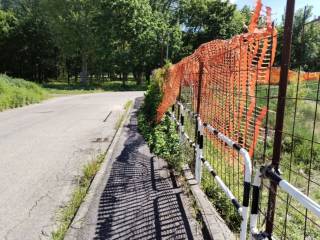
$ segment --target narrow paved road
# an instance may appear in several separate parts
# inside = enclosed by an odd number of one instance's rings
[[[137,118],[137,111],[141,101],[136,101],[136,103],[130,117],[122,132],[112,155],[106,164],[104,169],[105,173],[93,196],[92,200],[88,205],[88,210],[86,215],[73,225],[65,240],[148,240],[152,239],[199,240],[203,239],[196,228],[196,222],[192,217],[190,210],[185,199],[185,194],[182,189],[175,184],[170,176],[167,165],[163,160],[159,159],[152,154],[142,136],[138,133]]]
[[[132,100],[143,95],[143,92],[123,92],[119,93],[107,93],[70,96],[52,99],[43,103],[0,113],[0,239],[19,240],[49,239],[54,225],[57,211],[67,201],[84,164],[93,159],[102,151],[107,148],[115,131],[116,122],[123,111],[123,106],[128,100]]]

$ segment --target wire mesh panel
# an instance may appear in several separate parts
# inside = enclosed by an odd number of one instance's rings
[[[274,65],[278,34],[271,22],[271,9],[267,7],[264,16],[260,15],[262,8],[261,1],[258,1],[249,26],[249,32],[236,36],[229,40],[215,40],[202,45],[192,54],[170,68],[167,74],[163,90],[163,99],[158,109],[158,121],[169,108],[178,101],[179,111],[184,111],[185,133],[196,142],[196,136],[195,114],[205,123],[217,130],[248,151],[257,173],[260,167],[269,165],[272,161],[274,148],[281,148],[280,164],[283,179],[294,185],[298,190],[320,203],[320,115],[319,110],[320,90],[320,75],[319,56],[307,61],[302,58],[295,62],[288,74],[287,96],[279,96],[286,99],[284,123],[281,146],[275,146],[275,127],[278,114],[278,110],[280,75],[280,68]],[[266,217],[270,212],[270,205],[275,211],[275,216],[271,223],[273,227],[272,237],[280,239],[320,239],[320,220],[289,195],[280,189],[276,192],[276,201],[270,200],[270,195],[273,191],[268,180],[264,180],[260,193],[258,229],[263,231],[266,227]],[[203,156],[211,165],[217,174],[240,202],[244,194],[244,171],[245,167],[241,156],[211,131],[205,128],[204,133],[204,149]],[[205,192],[231,229],[236,233],[240,230],[241,217],[216,184],[207,170],[203,169],[201,185]],[[194,148],[190,148],[182,153],[189,158],[189,164],[194,165]],[[302,53],[305,48],[302,41]],[[259,20],[263,19],[258,27]],[[311,24],[320,24],[316,22]]]
[[[306,45],[304,40],[306,28],[311,28],[320,27],[319,21],[308,24],[305,18],[302,29],[298,35],[293,35],[293,43],[299,42],[298,48],[301,51],[298,58],[293,58],[290,70],[288,76],[288,81],[285,110],[284,125],[282,132],[282,137],[280,167],[282,178],[287,180],[299,190],[311,198],[318,203],[320,202],[320,170],[319,166],[320,162],[320,126],[319,97],[320,75],[319,56],[316,56],[312,59],[305,59],[306,48],[311,47]],[[312,213],[304,208],[301,203],[295,200],[289,195],[281,190],[276,191],[275,216],[273,224],[274,231],[273,236],[279,239],[320,239],[320,219]],[[270,162],[272,159],[273,132],[274,121],[275,117],[271,116],[268,131],[267,138],[264,144],[264,162]],[[276,102],[278,91],[277,85],[270,88],[270,101],[269,111],[270,115],[276,115]],[[269,183],[266,181],[264,185],[263,200],[260,205],[262,214],[260,222],[262,228],[264,225],[264,216],[267,212],[267,195]],[[279,77],[279,69],[274,67],[272,80],[276,82]],[[297,16],[293,19],[297,20]]]

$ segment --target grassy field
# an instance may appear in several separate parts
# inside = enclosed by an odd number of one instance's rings
[[[139,85],[137,85],[135,81],[129,80],[131,81],[126,82],[126,84],[124,87],[122,81],[109,81],[97,83],[94,82],[89,84],[75,83],[69,84],[66,82],[53,81],[46,83],[42,85],[49,93],[54,95],[57,94],[78,94],[93,93],[102,92],[109,91],[107,92],[124,91],[144,91],[146,90],[146,86],[145,84]]]
[[[19,107],[30,104],[35,103],[41,102],[42,100],[46,99],[48,95],[46,90],[45,90],[38,85],[37,84],[20,79],[12,78],[5,75],[0,75],[0,111],[7,109]]]

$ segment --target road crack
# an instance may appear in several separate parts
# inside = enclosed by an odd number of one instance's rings
[[[48,192],[42,196],[38,198],[28,211],[27,217],[26,217],[21,220],[15,225],[9,229],[8,230],[5,235],[4,238],[5,240],[9,240],[9,236],[14,230],[15,229],[22,224],[29,218],[30,218],[32,213],[34,210],[43,199],[49,197],[47,198],[53,199],[49,194],[49,192]]]
[[[42,200],[46,198],[53,199],[49,194],[49,192],[48,192],[42,196],[35,201],[35,202],[29,210],[28,213],[28,217],[31,217],[31,215],[34,210],[35,209],[36,209],[38,205]]]

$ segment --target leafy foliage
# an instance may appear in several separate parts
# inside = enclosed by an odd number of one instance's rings
[[[313,15],[313,10],[312,6],[307,6],[304,8],[300,8],[295,12],[293,30],[292,46],[292,50],[291,63],[293,68],[298,68],[301,64],[302,70],[307,71],[320,71],[319,67],[318,60],[320,53],[320,24],[316,23],[311,23]],[[277,56],[276,61],[278,64],[280,63],[284,27],[284,16],[283,21],[277,28],[279,32],[278,37],[278,41]]]
[[[180,13],[182,21],[186,28],[184,35],[184,50],[186,51],[195,49],[201,44],[216,39],[226,39],[236,34],[241,33],[243,21],[247,15],[245,11],[241,12],[236,10],[236,5],[230,4],[229,1],[215,0],[181,0]],[[188,55],[191,52],[187,52]]]
[[[194,0],[190,1],[164,0],[65,0],[1,0],[0,25],[0,63],[0,72],[5,72],[10,75],[40,82],[44,82],[51,78],[59,79],[73,79],[76,84],[80,75],[81,83],[92,84],[91,77],[105,80],[105,75],[110,79],[120,78],[126,85],[131,74],[139,85],[145,81],[149,83],[152,70],[163,66],[166,59],[176,62],[183,56],[190,53],[203,42],[218,38],[227,38],[241,31],[243,13],[236,10],[234,6],[227,1],[217,0]]]
[[[201,184],[204,191],[212,203],[219,214],[224,220],[229,227],[231,231],[236,232],[240,232],[241,216],[234,210],[234,206],[230,203],[230,201],[225,194],[222,189],[216,185],[212,180],[212,176],[208,172],[204,172],[204,175],[203,175]],[[231,168],[230,171],[232,171]]]
[[[181,170],[183,161],[180,154],[181,150],[179,142],[179,136],[177,133],[177,128],[176,124],[172,122],[168,116],[165,116],[163,120],[159,125],[155,125],[156,110],[160,102],[161,98],[161,90],[163,78],[166,71],[165,67],[163,69],[156,70],[153,76],[152,81],[145,96],[145,100],[143,105],[140,110],[138,117],[138,124],[139,130],[142,134],[148,143],[152,152],[168,161],[169,166],[174,168],[177,170]]]

